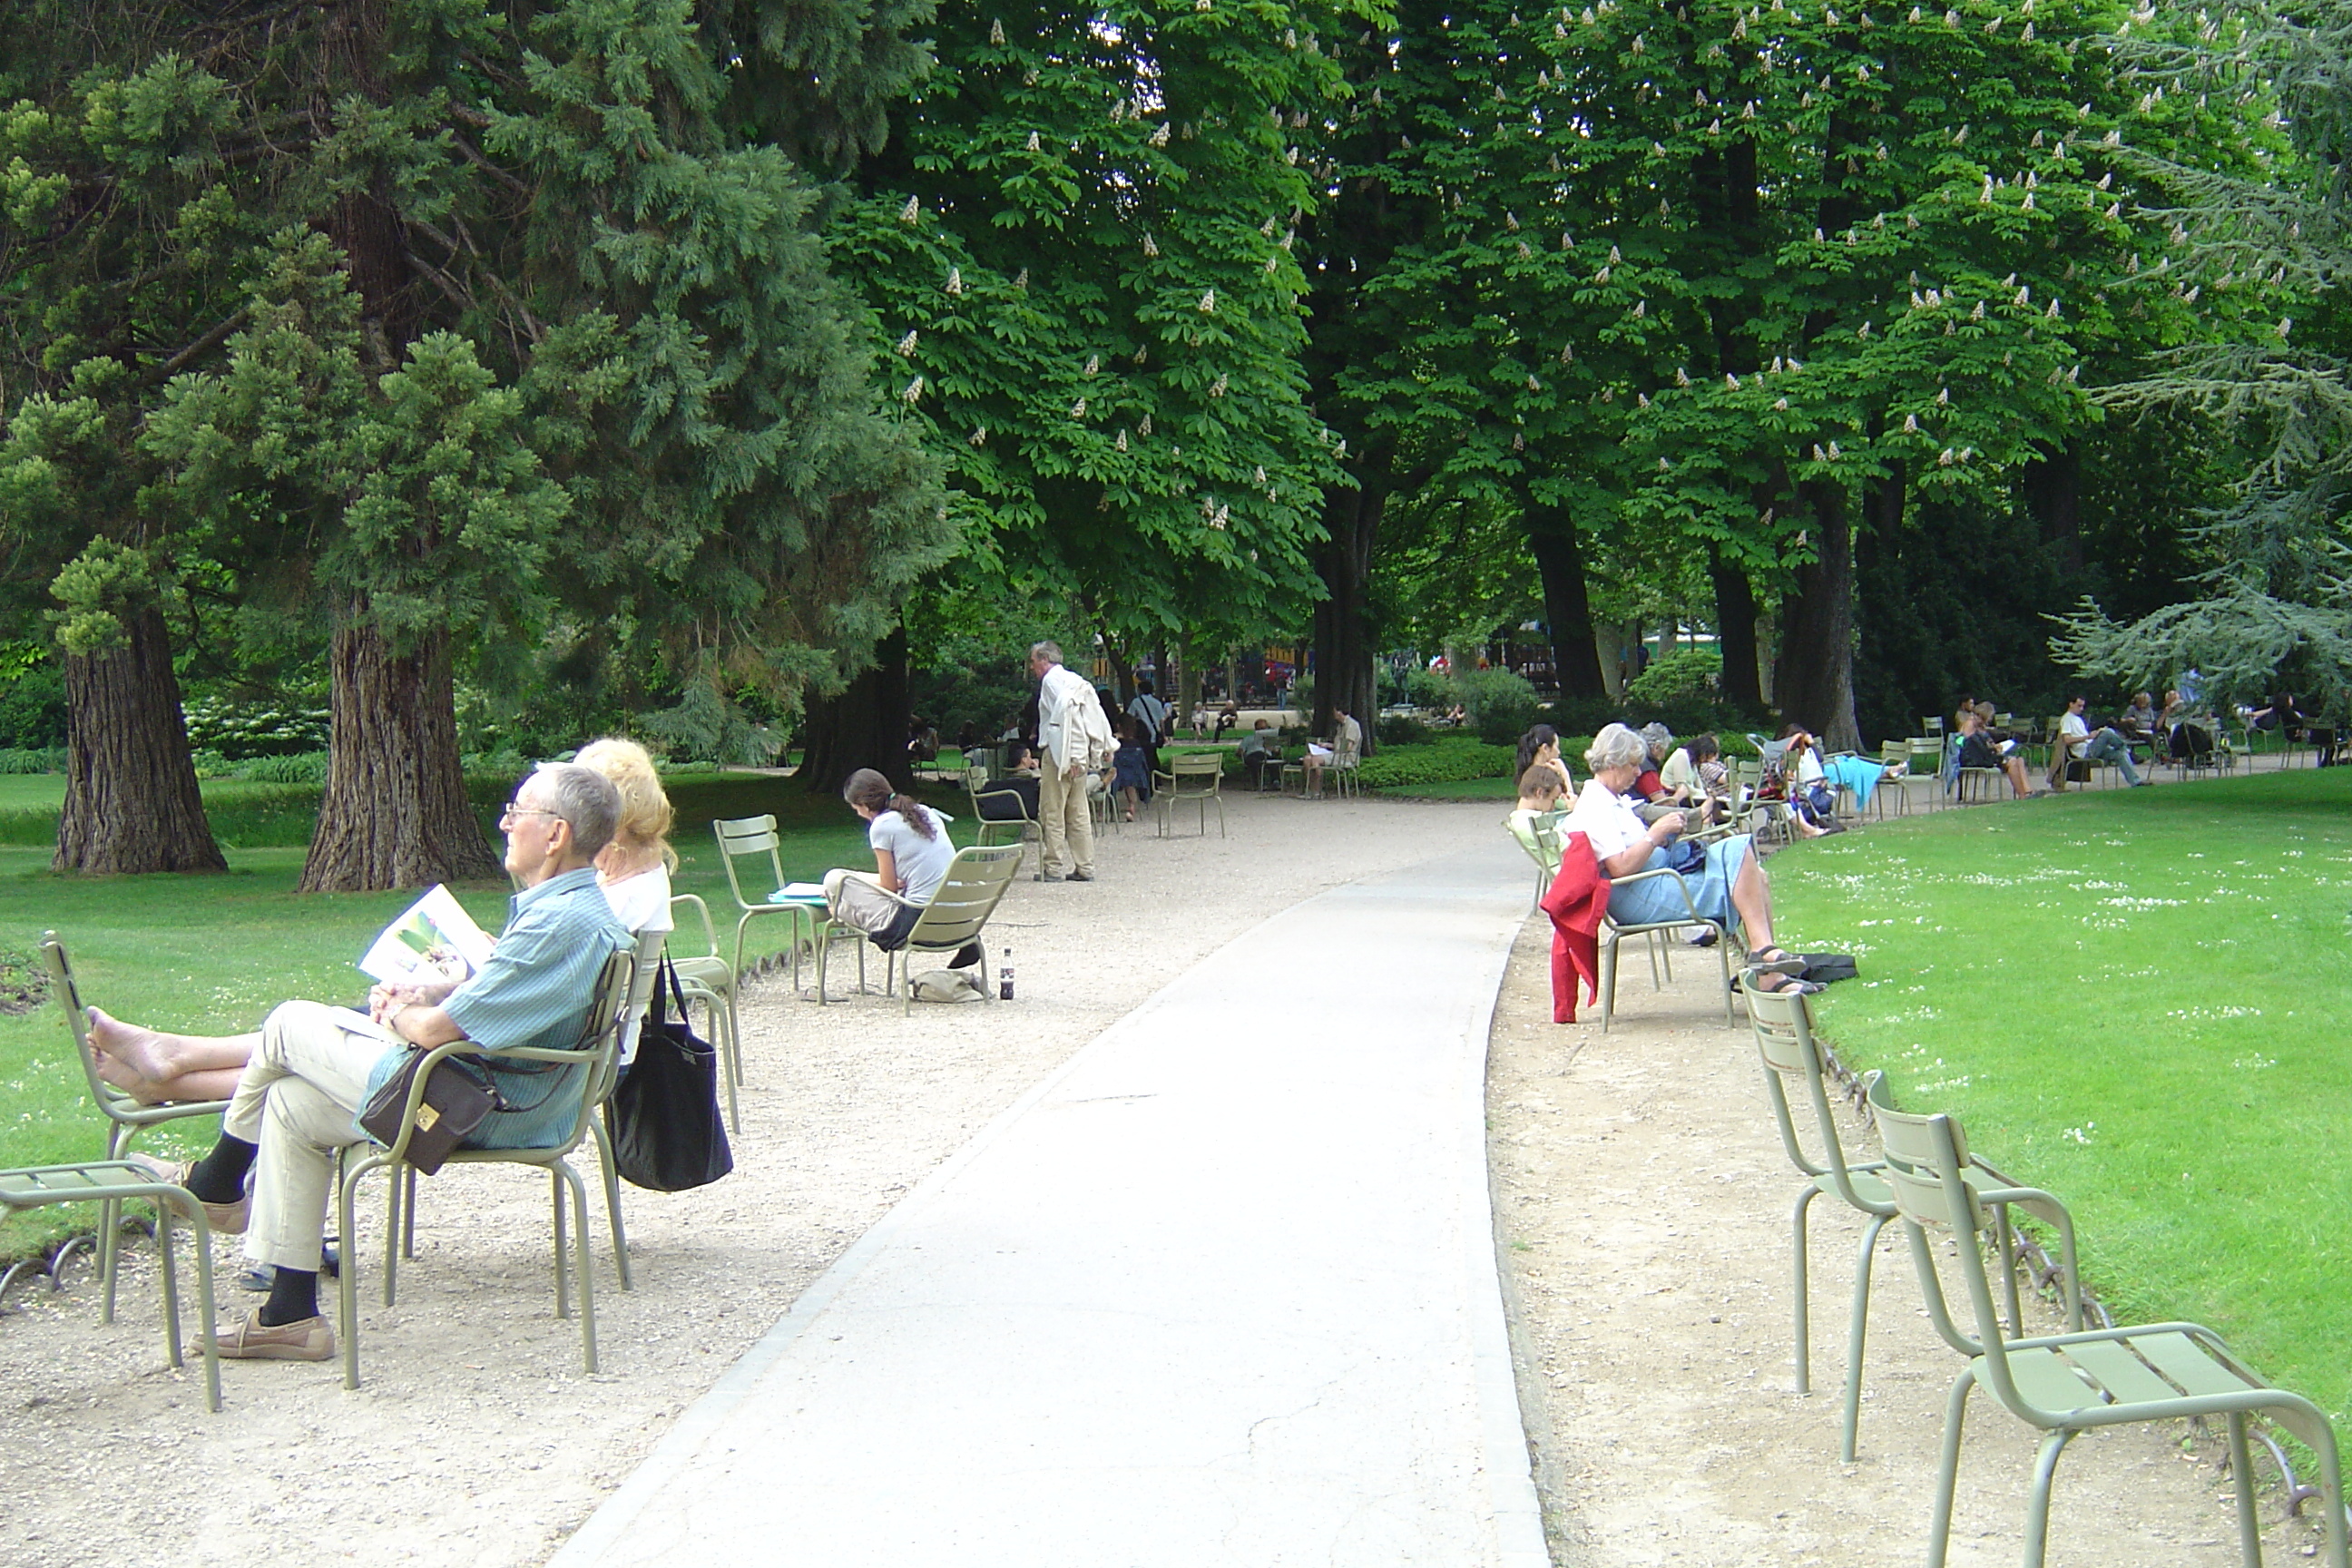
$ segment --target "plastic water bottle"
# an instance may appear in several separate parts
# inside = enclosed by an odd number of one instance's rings
[[[1011,948],[1008,946],[1000,963],[999,969],[999,1000],[1010,1002],[1014,997],[1014,974]]]

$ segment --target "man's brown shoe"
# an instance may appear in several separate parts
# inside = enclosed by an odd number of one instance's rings
[[[333,1358],[335,1350],[332,1333],[321,1314],[276,1327],[263,1326],[257,1307],[240,1322],[220,1325],[216,1331],[217,1354],[222,1358],[320,1362]]]
[[[232,1204],[217,1204],[200,1201],[209,1226],[214,1234],[242,1235],[247,1228],[251,1200],[249,1189]],[[146,1171],[154,1181],[186,1189],[194,1162],[168,1163],[135,1151],[123,1156],[123,1160]]]

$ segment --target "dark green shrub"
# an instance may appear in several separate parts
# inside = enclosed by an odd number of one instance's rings
[[[45,663],[33,666],[0,690],[0,749],[42,751],[64,746],[67,736],[67,705],[61,672]]]
[[[1542,708],[1532,686],[1522,678],[1504,669],[1466,672],[1454,679],[1470,726],[1488,744],[1514,745],[1528,727],[1538,721]]]
[[[190,744],[194,748],[213,750],[232,760],[285,756],[323,751],[329,742],[329,710],[280,702],[247,702],[215,697],[198,697],[184,703]]]
[[[1508,775],[1516,755],[1512,746],[1489,743],[1468,736],[1455,735],[1423,743],[1389,746],[1360,763],[1360,781],[1373,789],[1405,790],[1421,785],[1502,777]]]
[[[242,764],[236,771],[239,777],[259,783],[322,784],[327,774],[328,756],[322,750],[306,752],[257,757]]]
[[[1433,732],[1427,724],[1411,715],[1384,715],[1375,721],[1375,737],[1382,746],[1409,745],[1427,742]]]
[[[14,747],[0,749],[0,774],[26,774],[63,773],[67,764],[66,751],[60,747],[27,748]]]

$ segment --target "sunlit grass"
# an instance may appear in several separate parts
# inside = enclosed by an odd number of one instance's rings
[[[2258,1367],[2342,1417],[2352,1400],[2352,1297],[2341,1286],[2351,1268],[2352,1052],[2344,1037],[2352,1000],[2347,892],[2352,887],[2352,770],[2310,771],[1943,812],[1799,847],[1771,861],[1782,939],[1790,948],[1855,952],[1863,975],[1819,998],[1821,1026],[1852,1064],[1886,1068],[1906,1108],[1950,1110],[1963,1117],[1972,1143],[2016,1177],[2059,1193],[2078,1216],[2088,1279],[2120,1320],[2185,1318],[2213,1325]]]

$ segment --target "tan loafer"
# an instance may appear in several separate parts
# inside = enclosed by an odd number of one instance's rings
[[[257,1307],[242,1321],[216,1328],[216,1354],[225,1359],[279,1360],[318,1362],[331,1359],[336,1352],[332,1333],[322,1314],[278,1326],[263,1326]]]
[[[248,1188],[233,1205],[200,1202],[211,1230],[215,1234],[242,1235],[247,1228],[252,1196]],[[169,1163],[135,1151],[122,1156],[126,1162],[142,1168],[156,1181],[185,1189],[194,1162]]]

